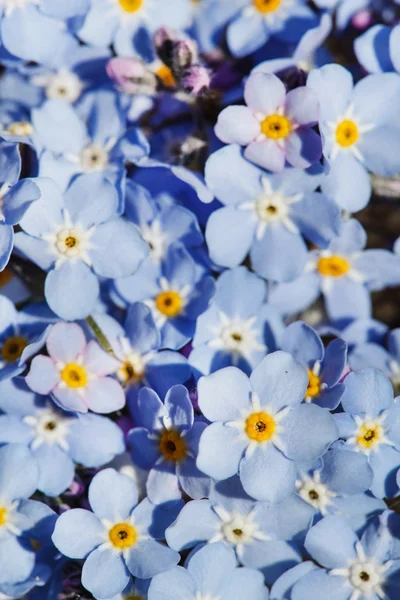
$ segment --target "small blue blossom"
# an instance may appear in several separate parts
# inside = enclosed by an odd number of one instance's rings
[[[379,598],[387,597],[394,600],[399,584],[399,568],[400,564],[398,560],[392,560],[391,546],[392,540],[387,528],[377,529],[376,523],[371,523],[360,540],[347,523],[338,516],[328,516],[313,527],[306,537],[305,548],[314,560],[324,568],[315,567],[304,574],[294,586],[290,596],[292,600],[318,600],[329,591],[330,596],[347,600],[372,597]]]
[[[202,548],[191,557],[186,569],[179,566],[156,576],[151,582],[149,590],[149,600],[166,600],[170,597],[179,598],[186,598],[190,600],[211,600],[215,598],[222,600],[238,600],[246,596],[254,600],[268,600],[268,590],[264,585],[262,574],[252,569],[237,569],[236,557],[232,549],[226,547],[222,544],[213,544]]]
[[[338,339],[331,342],[325,350],[321,339],[315,330],[305,323],[298,321],[288,326],[283,336],[281,349],[292,354],[296,361],[303,365],[308,370],[309,381],[305,397],[305,402],[312,402],[331,410],[336,409],[344,392],[344,386],[340,381],[345,369],[347,356],[347,344],[342,340]]]
[[[57,185],[51,180],[46,178],[40,179],[41,198],[29,207],[20,224],[23,231],[17,234],[16,243],[18,250],[48,272],[45,285],[45,295],[50,308],[61,317],[68,319],[86,318],[93,309],[99,294],[99,285],[98,276],[109,278],[127,276],[133,273],[148,253],[148,247],[133,224],[120,217],[118,195],[114,186],[99,175],[82,175],[74,180],[63,197]],[[113,239],[112,252],[109,246]]]
[[[298,562],[294,549],[284,541],[286,540],[300,539],[310,527],[314,511],[312,507],[294,494],[277,505],[266,502],[258,502],[249,497],[244,491],[237,476],[212,486],[209,499],[191,501],[184,506],[177,519],[166,531],[166,537],[169,547],[179,551],[187,550],[204,542],[210,544],[221,542],[234,549],[239,563],[247,567],[262,569],[268,583],[288,568],[288,563]]]
[[[369,319],[371,315],[371,306],[370,291],[400,284],[400,262],[397,256],[390,251],[378,249],[364,249],[366,244],[366,232],[358,221],[351,219],[343,223],[340,235],[333,239],[326,250],[313,250],[309,254],[303,274],[292,282],[280,284],[271,291],[269,298],[270,303],[280,309],[283,314],[289,314],[302,310],[317,299],[321,292],[324,297],[326,310],[331,320],[337,324],[347,325],[351,319]]]
[[[128,219],[137,225],[144,240],[149,244],[150,250],[149,258],[154,262],[161,262],[165,259],[169,246],[174,242],[180,242],[190,252],[195,252],[205,242],[195,215],[184,207],[168,202],[166,195],[153,198],[148,190],[128,179],[126,187],[125,213]]]
[[[101,91],[94,96],[85,123],[74,108],[60,99],[51,99],[32,111],[32,123],[35,133],[35,142],[40,152],[39,159],[39,174],[44,177],[50,177],[59,185],[62,190],[66,189],[74,176],[80,173],[101,173],[112,182],[118,183],[124,172],[124,164],[129,160],[139,161],[148,155],[148,143],[136,128],[126,129],[118,98],[110,91]]]
[[[396,74],[377,74],[366,77],[353,87],[353,79],[349,71],[338,65],[330,64],[311,72],[308,78],[307,87],[315,92],[319,100],[320,110],[319,126],[324,144],[323,153],[331,168],[322,186],[323,192],[333,199],[344,209],[353,212],[360,210],[368,204],[371,194],[371,184],[367,171],[384,176],[391,176],[400,172],[400,136],[395,120],[398,103],[400,99],[400,77]]]
[[[93,512],[79,508],[67,511],[58,518],[53,535],[53,542],[64,555],[80,560],[85,559],[82,574],[82,583],[94,596],[103,599],[115,596],[123,591],[131,581],[131,574],[142,579],[149,578],[176,565],[180,559],[179,554],[155,540],[163,539],[165,530],[179,510],[181,504],[175,504],[172,509],[160,507],[156,508],[146,498],[138,504],[138,492],[134,483],[129,477],[119,474],[112,469],[107,469],[95,475],[89,487],[89,502]]]
[[[265,282],[242,266],[224,272],[217,281],[215,295],[208,309],[197,320],[196,332],[193,341],[193,349],[189,358],[190,364],[201,374],[207,375],[226,366],[236,366],[248,374],[258,364],[268,351],[276,350],[285,327],[277,311],[266,303],[266,289]]]
[[[150,500],[157,504],[181,498],[182,490],[192,498],[202,498],[208,496],[211,480],[196,467],[199,439],[206,426],[204,422],[195,422],[193,407],[186,388],[181,385],[175,385],[168,391],[163,404],[155,392],[149,388],[141,388],[136,403],[132,403],[132,411],[137,426],[129,433],[129,443],[132,449],[132,461],[140,467],[150,471],[146,485],[147,493]]]
[[[191,4],[185,0],[170,0],[167,6],[163,0],[117,0],[110,2],[110,0],[93,0],[83,26],[79,32],[79,37],[87,43],[93,46],[107,47],[112,43],[119,55],[128,55],[143,54],[148,56],[151,45],[149,35],[162,26],[170,27],[174,29],[184,29],[191,24]]]
[[[125,449],[122,432],[118,426],[108,419],[97,415],[76,415],[59,410],[52,402],[32,393],[22,380],[16,385],[14,380],[0,384],[1,396],[0,407],[6,414],[0,416],[0,444],[19,443],[29,447],[39,469],[38,489],[49,496],[55,496],[64,492],[71,483],[75,472],[75,463],[91,468],[104,465]],[[97,439],[102,439],[102,444],[97,443]]]
[[[396,491],[395,470],[399,463],[400,456],[399,435],[399,418],[400,406],[393,401],[393,388],[389,379],[379,371],[374,369],[363,369],[350,373],[345,380],[345,391],[341,401],[344,412],[334,416],[340,432],[340,438],[344,439],[348,445],[357,451],[365,454],[373,471],[374,478],[370,488],[373,494],[378,498],[390,497],[391,493]]]
[[[182,354],[169,350],[160,350],[160,334],[155,324],[150,308],[142,303],[135,303],[129,306],[123,326],[109,316],[96,315],[96,321],[106,336],[114,353],[115,358],[120,361],[116,373],[117,377],[125,389],[128,403],[134,402],[139,390],[143,385],[151,388],[163,398],[172,385],[186,383],[191,377],[191,370],[187,360]]]
[[[180,243],[175,243],[168,248],[165,259],[160,265],[148,260],[143,263],[134,276],[115,280],[115,290],[124,301],[130,303],[143,302],[151,308],[155,322],[161,334],[161,348],[179,349],[187,343],[194,335],[196,320],[207,308],[215,290],[215,283],[211,276],[201,276],[194,260]]]
[[[225,267],[234,267],[241,263],[249,252],[253,268],[259,276],[277,281],[288,281],[297,277],[305,266],[307,255],[307,247],[302,235],[322,247],[326,247],[331,239],[339,234],[341,223],[338,207],[315,189],[320,185],[322,173],[318,167],[307,171],[287,168],[280,174],[273,175],[247,162],[236,145],[231,145],[216,152],[208,159],[206,167],[206,180],[209,187],[225,206],[212,214],[207,222],[206,239],[212,260]]]
[[[283,0],[241,0],[237,14],[228,27],[227,34],[228,45],[233,54],[240,57],[252,53],[266,43],[271,35],[285,42],[297,41],[305,31],[316,25],[316,18],[312,10],[301,0],[290,2]]]
[[[246,492],[255,499],[273,502],[281,501],[293,491],[296,478],[296,461],[317,460],[338,437],[333,418],[327,410],[312,404],[301,404],[307,389],[308,378],[306,370],[286,352],[276,352],[266,356],[255,369],[249,378],[236,367],[227,367],[200,379],[198,384],[199,406],[206,418],[212,422],[205,430],[200,440],[197,464],[202,471],[217,480],[224,480],[239,472],[242,485]]]

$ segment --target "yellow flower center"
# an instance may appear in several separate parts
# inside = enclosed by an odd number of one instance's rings
[[[320,274],[324,276],[339,277],[343,276],[348,272],[350,268],[350,264],[346,259],[338,255],[334,255],[329,257],[322,257],[318,260],[317,269]]]
[[[267,13],[276,11],[279,7],[281,3],[281,0],[253,0],[253,4],[256,9],[261,13]]]
[[[319,396],[321,389],[321,381],[319,376],[315,374],[310,370],[308,368],[308,374],[309,380],[307,389],[306,393],[306,397],[309,397],[314,398],[318,396]]]
[[[12,280],[13,276],[12,272],[8,270],[4,270],[0,272],[0,288],[4,286]]]
[[[14,362],[20,358],[24,349],[25,349],[28,344],[28,340],[21,336],[14,336],[7,339],[2,346],[1,353],[3,360],[10,363]]]
[[[72,236],[68,236],[65,240],[64,242],[67,248],[71,248],[75,247],[77,243],[77,239],[76,238]]]
[[[271,139],[279,139],[287,137],[290,134],[292,127],[290,120],[286,117],[282,115],[274,114],[266,117],[261,123],[261,130],[263,134],[267,137]]]
[[[7,520],[7,509],[3,507],[0,507],[0,526],[4,526],[6,524]]]
[[[346,119],[339,123],[336,129],[336,139],[337,143],[343,147],[348,147],[356,143],[359,137],[359,131],[357,125],[351,120]]]
[[[270,440],[276,429],[276,423],[272,416],[264,412],[252,413],[246,420],[245,425],[245,432],[250,439],[259,442],[264,442]]]
[[[9,133],[13,135],[22,136],[27,136],[32,134],[33,132],[33,128],[31,123],[23,121],[19,121],[21,122],[14,122],[9,125],[7,129]]]
[[[131,547],[137,542],[138,536],[136,529],[131,524],[122,522],[115,525],[109,530],[109,537],[110,541],[114,547],[123,550]]]
[[[124,596],[124,600],[143,600],[145,599],[141,596],[135,595]]]
[[[182,310],[183,304],[180,294],[174,291],[167,291],[165,292],[161,292],[156,298],[156,306],[159,312],[168,317],[168,318],[172,318],[178,316]]]
[[[144,1],[145,0],[118,0],[121,8],[126,12],[131,13],[137,12],[142,6]]]
[[[172,88],[176,86],[176,81],[174,76],[171,70],[168,66],[164,65],[161,65],[156,71],[155,73],[157,77],[161,80],[166,87],[170,87]]]
[[[166,459],[167,460],[173,462],[179,462],[185,459],[187,454],[187,448],[186,443],[184,439],[178,431],[174,430],[168,430],[161,434],[159,442],[159,447],[161,452]]]
[[[357,439],[357,443],[364,448],[369,449],[373,447],[378,444],[381,440],[384,434],[384,430],[380,425],[376,424],[364,424],[359,428]]]
[[[88,378],[86,370],[82,366],[75,363],[69,363],[62,369],[61,374],[61,379],[65,382],[68,387],[73,388],[81,388],[87,386]]]

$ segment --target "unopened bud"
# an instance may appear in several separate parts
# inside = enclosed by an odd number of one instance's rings
[[[195,96],[203,94],[209,89],[211,81],[211,75],[209,70],[204,67],[200,65],[194,65],[185,72],[181,80],[182,88],[187,92]]]
[[[197,47],[194,41],[188,39],[180,40],[180,41],[173,44],[172,56],[173,62],[172,68],[175,73],[178,73],[189,68],[198,61],[198,56]]]
[[[155,32],[153,39],[154,45],[158,56],[162,62],[171,68],[172,66],[172,60],[173,47],[175,43],[179,42],[179,38],[176,33],[172,30],[165,27],[162,27]]]
[[[130,94],[140,93],[149,95],[155,92],[157,83],[155,75],[139,59],[132,57],[116,57],[107,62],[106,70],[109,77],[117,84],[121,91]]]

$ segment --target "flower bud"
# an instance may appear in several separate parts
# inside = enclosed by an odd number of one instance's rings
[[[196,96],[204,93],[209,89],[211,80],[211,75],[209,70],[204,67],[200,65],[194,65],[185,72],[181,80],[182,87],[186,92]]]
[[[108,75],[117,85],[121,91],[130,94],[140,93],[149,95],[155,93],[157,82],[155,75],[138,59],[133,57],[116,57],[107,62],[106,70]]]

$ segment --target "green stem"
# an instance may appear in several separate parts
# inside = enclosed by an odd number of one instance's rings
[[[100,344],[106,352],[110,354],[115,357],[115,355],[109,342],[107,338],[95,320],[92,316],[88,316],[85,320],[86,322],[91,328],[95,334]]]

